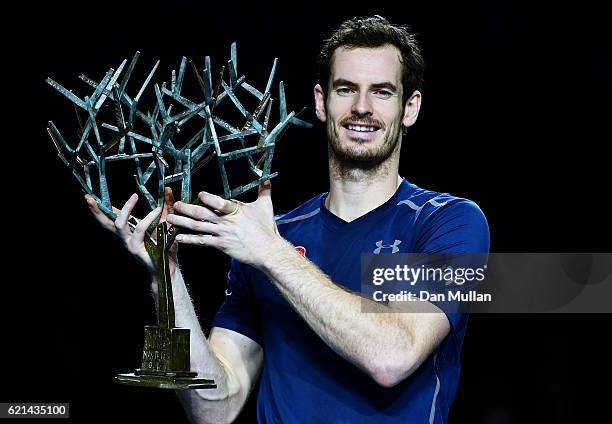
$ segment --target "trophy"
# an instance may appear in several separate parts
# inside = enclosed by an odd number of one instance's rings
[[[231,199],[276,176],[270,169],[276,143],[290,125],[312,127],[294,112],[288,114],[283,81],[279,83],[278,95],[280,114],[279,122],[269,131],[273,99],[271,93],[278,60],[274,61],[263,93],[246,81],[244,76],[238,77],[236,43],[232,43],[228,65],[221,68],[217,81],[213,84],[210,56],[206,56],[202,74],[193,60],[189,62],[196,95],[189,96],[183,86],[189,61],[183,57],[177,72],[172,70],[169,82],[151,84],[160,62],[154,65],[133,98],[128,93],[129,84],[140,55],[137,51],[129,64],[124,60],[116,70],[110,69],[99,82],[84,75],[78,76],[90,94],[81,98],[49,77],[46,82],[72,102],[78,125],[76,137],[68,141],[53,122],[49,120],[47,131],[59,157],[83,190],[94,198],[101,211],[112,220],[116,220],[116,208],[112,206],[107,175],[107,165],[116,162],[129,166],[133,173],[135,186],[150,210],[164,205],[164,188],[173,184],[180,185],[181,202],[196,203],[192,196],[192,177],[206,165],[216,162],[223,189],[222,198]],[[157,325],[145,326],[141,367],[130,373],[116,375],[115,382],[123,384],[170,389],[193,389],[216,388],[214,381],[200,378],[190,368],[190,329],[175,327],[175,315],[169,267],[169,251],[179,230],[175,227],[170,228],[158,219],[146,230],[145,247],[156,269],[159,307]],[[249,182],[231,187],[227,168],[229,163],[242,158]],[[248,111],[241,96],[246,96],[255,106],[252,112]],[[131,216],[128,223],[133,231],[139,220]],[[150,107],[145,109],[146,95],[150,94]]]

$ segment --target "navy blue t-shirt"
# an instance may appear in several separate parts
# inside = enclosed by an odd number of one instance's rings
[[[432,355],[409,377],[392,388],[383,388],[361,370],[334,352],[305,322],[292,308],[263,273],[232,259],[228,280],[227,297],[211,325],[232,330],[247,336],[264,348],[264,362],[257,404],[258,421],[262,423],[445,423],[457,389],[460,369],[460,354],[467,322],[467,314],[447,313],[452,330]],[[350,222],[346,222],[326,209],[324,203],[327,193],[320,194],[287,214],[275,217],[280,234],[295,246],[303,248],[305,255],[336,283],[356,292],[360,291],[360,261],[362,253],[407,253],[412,252],[487,253],[489,248],[489,234],[487,222],[479,207],[472,201],[422,189],[404,179],[395,194],[381,206]]]

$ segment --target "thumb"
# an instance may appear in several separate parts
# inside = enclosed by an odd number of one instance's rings
[[[271,201],[271,182],[272,181],[268,180],[259,185],[258,196],[258,200],[262,199],[266,200]]]
[[[175,200],[174,198],[172,189],[169,187],[165,187],[164,190],[164,205],[162,214],[162,218],[164,218],[169,214],[174,212],[174,206]]]

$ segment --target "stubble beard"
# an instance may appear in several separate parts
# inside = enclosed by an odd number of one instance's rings
[[[363,151],[352,146],[342,146],[340,141],[339,134],[332,119],[328,115],[326,128],[329,145],[328,146],[330,165],[330,171],[338,177],[351,180],[358,179],[376,174],[384,173],[389,159],[398,149],[402,130],[401,122],[400,118],[393,121],[386,132],[382,143],[374,150]]]

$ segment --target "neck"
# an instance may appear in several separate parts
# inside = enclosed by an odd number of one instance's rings
[[[394,154],[374,169],[369,170],[355,169],[347,169],[330,157],[330,190],[325,203],[328,210],[345,221],[349,222],[367,213],[383,204],[393,196],[402,181],[398,173],[399,161],[399,154]]]

